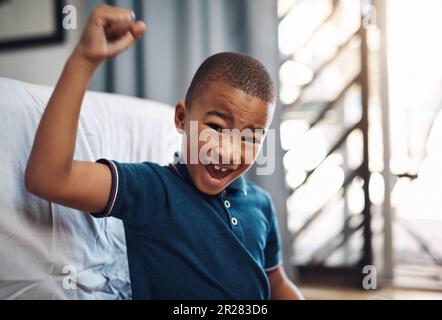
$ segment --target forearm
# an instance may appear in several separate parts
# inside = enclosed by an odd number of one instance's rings
[[[34,143],[28,163],[26,174],[27,185],[40,184],[42,179],[57,179],[69,175],[72,166],[76,140],[79,117],[82,101],[90,80],[95,69],[94,65],[83,59],[75,51],[68,60],[41,119],[41,121],[36,133]]]
[[[302,300],[304,299],[301,293],[297,287],[293,284],[287,276],[282,266],[281,266],[271,271],[267,272],[267,274],[271,288],[271,300]]]
[[[279,283],[274,289],[272,286],[272,290],[271,299],[274,300],[304,300],[304,298],[299,290],[292,282],[288,280],[284,280]]]

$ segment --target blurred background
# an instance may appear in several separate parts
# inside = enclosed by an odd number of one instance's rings
[[[442,298],[442,41],[442,0],[167,0],[51,1],[2,0],[0,4],[0,76],[51,86],[55,84],[66,60],[79,38],[88,15],[95,6],[101,2],[133,9],[138,18],[147,21],[148,30],[141,42],[116,59],[108,62],[99,69],[91,84],[91,89],[143,97],[171,104],[183,98],[192,76],[201,62],[211,54],[222,51],[237,51],[253,55],[265,64],[278,84],[279,106],[273,123],[279,142],[275,151],[276,169],[272,176],[257,176],[251,172],[250,177],[270,192],[278,211],[287,273],[299,284],[307,298],[330,299],[363,298]],[[61,28],[66,4],[75,8],[74,28]],[[33,10],[22,9],[31,2]]]

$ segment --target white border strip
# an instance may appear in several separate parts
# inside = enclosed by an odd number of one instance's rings
[[[117,168],[113,161],[109,161],[109,163],[112,165],[112,169],[114,173],[115,177],[113,183],[115,183],[115,190],[113,198],[110,206],[106,214],[106,216],[109,216],[112,211],[117,197],[119,185],[119,177]]]
[[[275,270],[281,266],[282,266],[282,262],[280,262],[274,266],[267,268],[266,268],[263,270],[267,272]]]

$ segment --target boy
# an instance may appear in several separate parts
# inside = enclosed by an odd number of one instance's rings
[[[245,180],[241,175],[252,165],[256,152],[252,154],[252,161],[246,163],[244,153],[248,149],[258,150],[264,138],[264,132],[270,124],[274,107],[274,88],[269,74],[259,62],[248,56],[232,53],[217,54],[206,60],[195,75],[185,100],[177,103],[175,117],[176,128],[184,135],[182,153],[177,164],[164,167],[148,162],[137,164],[124,164],[102,159],[94,163],[73,160],[77,129],[82,100],[93,72],[102,61],[115,56],[129,47],[141,37],[146,28],[144,22],[136,21],[133,11],[100,4],[91,15],[81,40],[68,60],[39,125],[25,175],[26,186],[29,191],[50,201],[92,213],[96,217],[114,216],[124,221],[133,299],[298,299],[302,297],[297,289],[287,278],[281,266],[279,240],[275,215],[270,198],[265,192]],[[229,143],[215,144],[202,159],[190,160],[193,146],[201,153],[208,143],[191,141],[192,124],[198,133],[209,132],[214,137],[225,134],[224,129],[248,129],[249,136],[240,138],[240,148],[234,149]],[[219,163],[220,157],[230,161]]]

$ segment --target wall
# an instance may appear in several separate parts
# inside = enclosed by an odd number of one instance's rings
[[[55,85],[56,82],[63,68],[65,61],[69,56],[78,40],[81,35],[81,28],[85,14],[85,1],[79,0],[68,0],[65,4],[73,4],[77,9],[78,22],[79,30],[69,30],[65,31],[66,38],[63,43],[39,46],[32,47],[13,50],[0,51],[0,77],[11,78],[28,82],[47,85]],[[39,10],[39,6],[35,5],[35,10]]]

